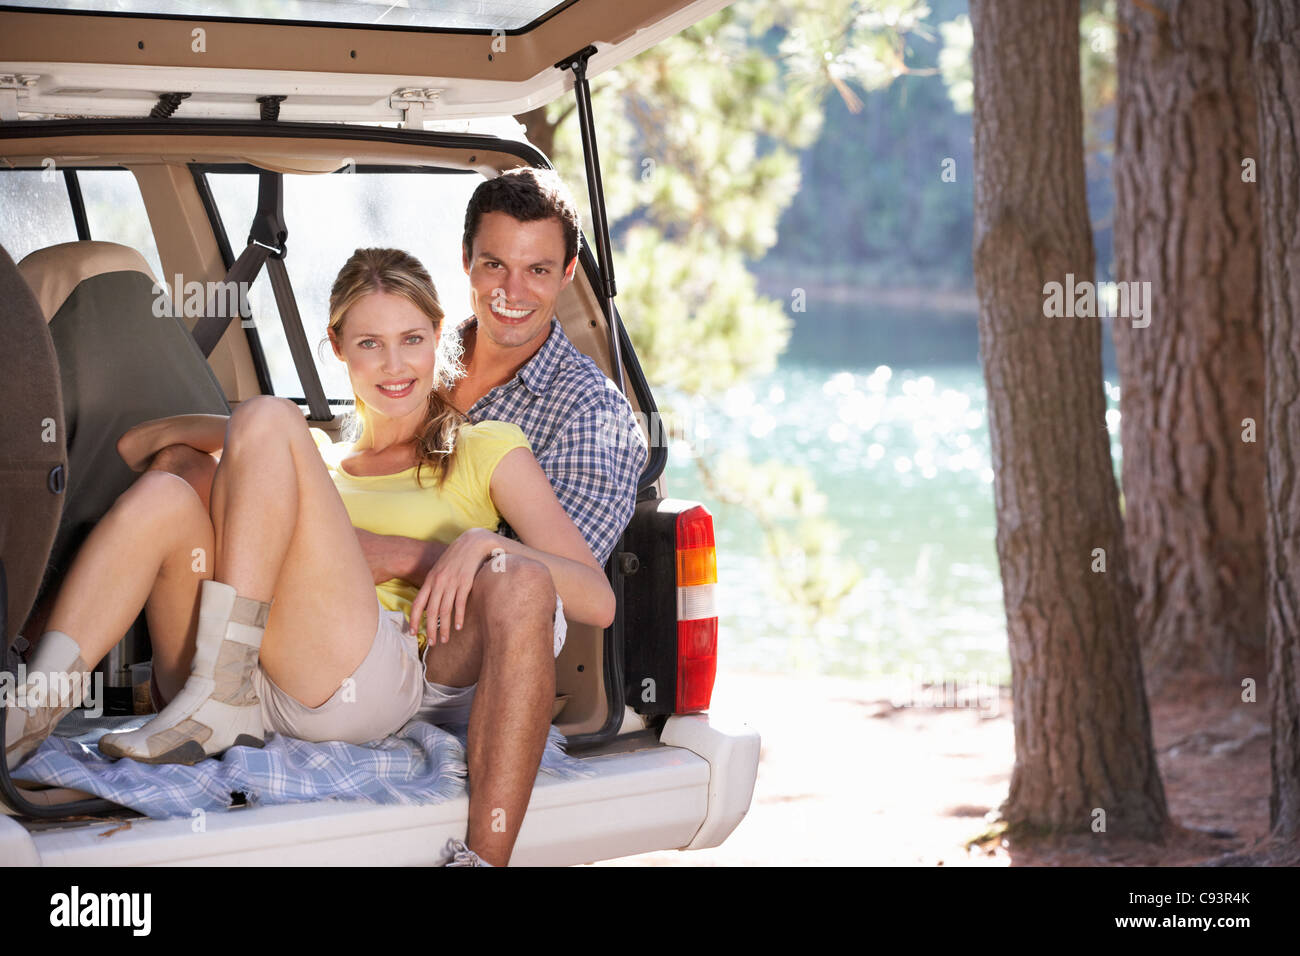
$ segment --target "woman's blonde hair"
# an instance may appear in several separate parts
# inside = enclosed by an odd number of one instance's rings
[[[329,307],[329,328],[341,343],[341,329],[348,310],[364,296],[374,293],[389,293],[405,298],[430,319],[436,332],[441,332],[435,365],[433,387],[428,396],[426,417],[416,436],[418,454],[416,480],[419,485],[421,470],[426,465],[432,469],[436,484],[441,486],[450,470],[455,455],[457,431],[466,418],[437,394],[437,390],[450,385],[464,373],[460,365],[461,344],[455,330],[445,331],[441,329],[444,313],[429,273],[416,258],[401,250],[377,248],[356,249],[341,269],[331,288]],[[367,434],[371,427],[371,411],[354,391],[355,413],[347,438],[354,441]]]

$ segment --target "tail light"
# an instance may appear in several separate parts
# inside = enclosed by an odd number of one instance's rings
[[[712,515],[699,503],[675,499],[654,499],[640,502],[623,540],[626,550],[636,554],[638,569],[624,579],[625,619],[624,638],[625,702],[641,715],[662,715],[702,711],[709,707],[716,675],[718,624],[716,605],[717,562]]]
[[[676,526],[677,613],[677,667],[676,712],[684,713],[708,709],[716,674],[718,620],[714,595],[717,579],[716,554],[712,517],[703,506],[697,505],[677,515]]]

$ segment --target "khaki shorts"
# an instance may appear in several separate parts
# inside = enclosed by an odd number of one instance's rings
[[[251,677],[260,701],[266,730],[313,742],[333,740],[362,744],[394,734],[413,718],[436,724],[467,723],[477,684],[458,689],[426,680],[425,652],[419,652],[417,639],[407,633],[408,619],[403,612],[386,610],[380,604],[378,628],[368,655],[327,701],[315,708],[309,708],[279,688],[259,664]],[[567,631],[562,602],[557,594],[553,628],[555,656],[562,650]]]
[[[392,621],[391,614],[380,605],[378,628],[368,655],[327,701],[315,708],[307,707],[278,687],[260,665],[253,672],[253,684],[261,702],[264,726],[267,730],[314,742],[333,740],[361,744],[380,739],[396,732],[412,718],[420,705],[425,681],[415,638],[407,636],[402,627]]]

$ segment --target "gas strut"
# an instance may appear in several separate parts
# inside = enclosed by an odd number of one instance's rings
[[[626,393],[618,334],[618,320],[613,301],[616,293],[609,234],[591,104],[590,88],[586,76],[587,60],[597,52],[595,45],[589,45],[555,65],[562,70],[572,70],[574,77],[574,90],[583,147],[597,257],[601,283],[602,303],[607,321],[610,353],[616,383],[621,393]]]

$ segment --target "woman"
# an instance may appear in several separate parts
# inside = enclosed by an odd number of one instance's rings
[[[149,471],[124,493],[91,533],[66,576],[28,670],[29,674],[78,673],[107,653],[145,604],[153,640],[156,690],[172,700],[142,729],[101,739],[102,752],[149,762],[193,763],[238,744],[260,745],[266,729],[310,740],[365,742],[396,732],[421,707],[430,639],[421,653],[404,611],[415,603],[416,625],[439,618],[443,642],[461,625],[470,585],[485,560],[519,562],[526,553],[582,588],[572,591],[568,616],[599,625],[612,616],[613,593],[584,540],[557,500],[517,426],[500,422],[470,424],[435,391],[455,376],[454,348],[440,349],[442,314],[431,279],[417,260],[397,250],[362,249],[349,258],[331,289],[329,341],[348,369],[361,430],[352,446],[332,445],[288,400],[258,396],[226,416],[186,415],[144,423],[123,435],[118,450],[133,469],[141,470],[159,449],[178,443],[222,455],[211,485],[209,508],[183,478]],[[414,584],[394,580],[376,586],[352,525],[368,530],[434,538],[450,544],[416,595]],[[63,699],[33,704],[10,713],[5,751],[11,767],[37,747],[73,702]],[[559,609],[537,638],[559,654],[564,618]],[[518,543],[491,533],[503,516],[517,532]]]

